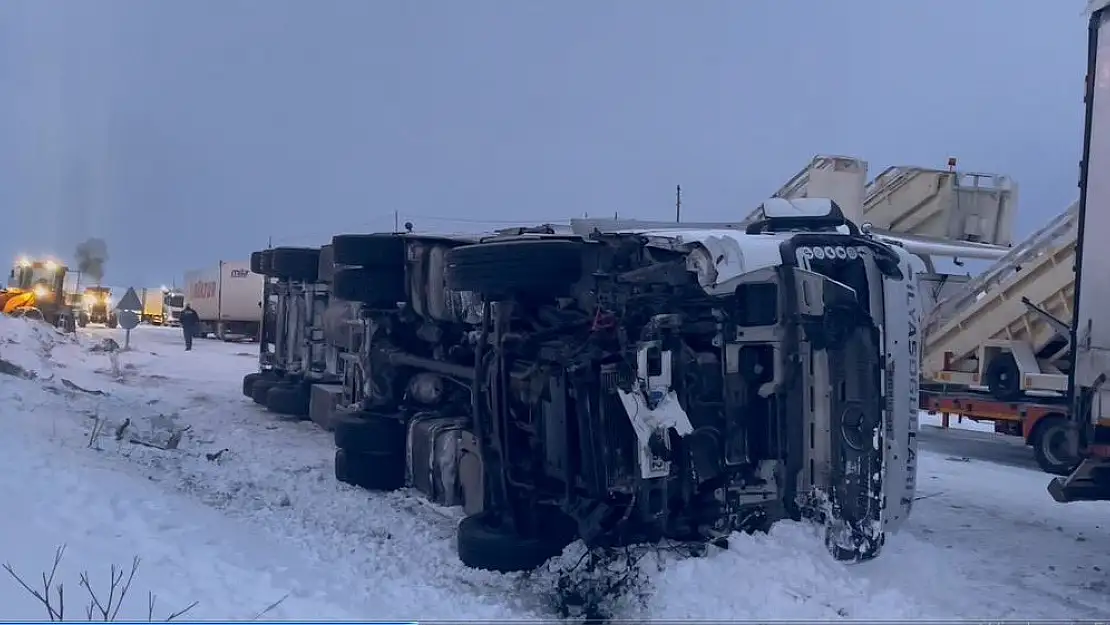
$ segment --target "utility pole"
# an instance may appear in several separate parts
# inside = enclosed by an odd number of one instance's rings
[[[273,247],[272,244],[272,235],[268,237],[268,241],[267,246],[268,249]]]
[[[399,213],[396,209],[394,212],[394,233],[400,232],[399,231]]]
[[[681,186],[676,184],[676,201],[675,205],[676,209],[676,222],[681,222],[681,207],[682,203],[681,196]]]

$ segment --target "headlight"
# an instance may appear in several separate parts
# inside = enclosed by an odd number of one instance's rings
[[[45,298],[49,293],[49,289],[45,286],[40,284],[35,286],[33,290],[34,294],[39,298]]]

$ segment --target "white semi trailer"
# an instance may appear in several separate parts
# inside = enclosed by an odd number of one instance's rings
[[[215,265],[207,268],[190,271],[185,274],[185,302],[195,310],[201,320],[199,335],[203,337],[213,334],[223,340],[257,339],[262,321],[262,310],[263,276],[251,272],[249,261],[221,261]]]
[[[1082,460],[1071,475],[1053,479],[1048,491],[1058,502],[1110,500],[1110,428],[1099,426],[1110,418],[1110,321],[1110,282],[1106,275],[1110,268],[1110,247],[1104,243],[1110,228],[1110,178],[1106,174],[1110,164],[1110,0],[1091,0],[1089,25],[1085,101],[1085,125],[1079,181],[1080,194],[1076,222],[1074,309],[1070,340],[1073,346],[1067,389],[1070,402],[1068,447]]]

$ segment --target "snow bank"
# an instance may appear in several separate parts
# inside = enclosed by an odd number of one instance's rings
[[[406,492],[374,494],[335,482],[332,472],[333,440],[310,423],[278,419],[239,395],[241,377],[256,367],[254,347],[200,340],[184,353],[179,331],[142,327],[133,333],[132,350],[112,359],[89,348],[108,335],[122,342],[121,333],[98,330],[68,338],[19,320],[0,319],[0,357],[13,359],[40,375],[35,381],[0,375],[0,457],[11,458],[0,478],[0,498],[22,513],[0,521],[0,557],[35,575],[48,565],[56,543],[68,542],[73,571],[128,563],[135,554],[145,560],[137,587],[155,591],[166,608],[200,600],[194,619],[246,618],[287,593],[290,597],[268,617],[277,619],[442,620],[549,619],[574,600],[576,591],[616,584],[603,608],[614,617],[725,620],[1089,618],[1110,612],[1106,575],[1093,563],[1110,548],[1094,507],[1054,506],[1044,492],[1045,475],[954,461],[922,451],[918,501],[904,533],[892,536],[880,560],[850,567],[832,560],[812,527],[783,522],[768,535],[734,536],[728,550],[713,549],[704,557],[686,557],[675,548],[641,548],[592,570],[580,569],[581,545],[532,574],[503,575],[463,568],[453,549],[459,511],[439,509]],[[182,433],[175,449],[148,446],[158,433]],[[58,382],[64,376],[97,393],[74,390]],[[15,597],[0,578],[0,605]],[[99,439],[88,442],[96,423],[106,424]],[[30,608],[11,617],[43,617]]]

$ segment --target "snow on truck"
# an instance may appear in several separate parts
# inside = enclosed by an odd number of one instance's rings
[[[251,271],[249,261],[220,261],[217,265],[185,273],[185,302],[197,312],[201,325],[199,329],[200,337],[212,334],[223,340],[252,339],[258,336],[262,320],[263,276]]]

